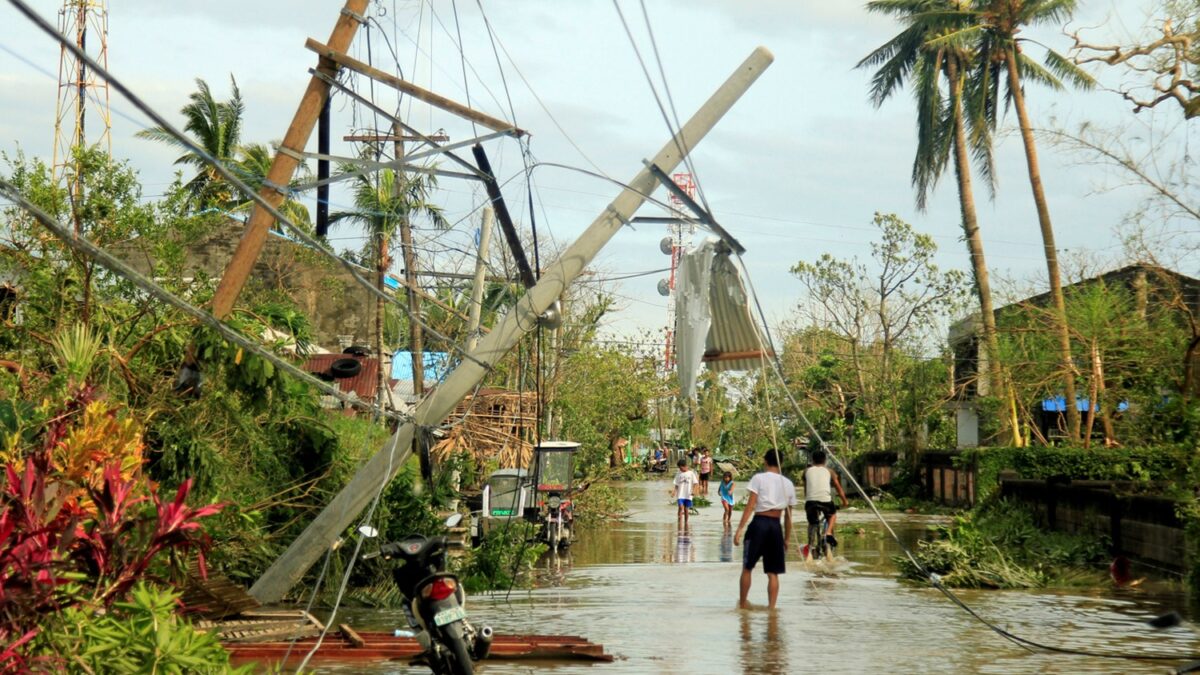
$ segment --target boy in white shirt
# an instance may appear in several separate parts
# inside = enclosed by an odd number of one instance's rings
[[[687,459],[679,459],[678,464],[679,470],[674,479],[673,489],[668,492],[673,495],[677,502],[679,524],[685,529],[688,525],[689,512],[692,507],[693,488],[699,481],[697,474],[688,468]]]
[[[797,502],[794,483],[780,473],[780,458],[777,450],[769,449],[764,457],[764,471],[753,476],[748,485],[749,494],[747,504],[734,537],[734,545],[739,545],[744,529],[746,534],[740,585],[739,608],[748,609],[747,599],[752,580],[751,573],[760,558],[763,562],[763,570],[768,576],[768,590],[769,608],[775,608],[779,589],[778,575],[785,573],[785,558],[787,543],[791,539],[792,519],[792,508]],[[746,529],[748,520],[751,526]]]

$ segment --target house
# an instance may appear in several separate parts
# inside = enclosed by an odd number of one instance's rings
[[[376,400],[378,392],[379,359],[369,356],[340,353],[338,354],[317,354],[308,358],[303,365],[302,369],[324,380],[336,383],[339,389],[344,393],[372,404]],[[388,386],[392,395],[392,400],[386,404],[393,409],[405,410],[409,405],[401,397],[403,390],[399,381],[388,377]],[[343,408],[343,403],[332,396],[322,396],[322,406],[329,408]],[[347,364],[351,361],[358,365]],[[346,407],[348,411],[356,410]]]
[[[987,352],[982,347],[982,323],[979,314],[974,314],[950,326],[948,340],[954,359],[954,384],[956,397],[953,403],[957,420],[959,448],[979,445],[979,421],[976,399],[989,395]],[[1182,312],[1189,313],[1200,321],[1200,280],[1157,265],[1140,263],[1123,267],[1064,287],[1064,293],[1069,296],[1073,291],[1082,291],[1099,284],[1109,288],[1124,288],[1133,296],[1136,310],[1144,316],[1150,307],[1177,305]],[[994,309],[997,325],[1003,326],[1006,318],[1013,318],[1029,308],[1048,308],[1051,303],[1050,293],[1046,292]],[[1033,403],[1041,425],[1048,431],[1057,425],[1058,420],[1065,412],[1067,403],[1063,395]],[[1081,410],[1088,410],[1089,404],[1084,393],[1074,403]],[[1116,407],[1121,412],[1128,406],[1123,402]],[[1090,366],[1083,364],[1080,369],[1086,373]]]

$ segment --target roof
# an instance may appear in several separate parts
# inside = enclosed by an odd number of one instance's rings
[[[316,374],[328,373],[332,363],[340,359],[352,358],[363,364],[360,372],[353,377],[333,380],[344,393],[354,393],[362,400],[375,400],[378,384],[378,373],[379,361],[374,357],[362,357],[343,354],[318,354],[307,359],[303,367],[305,371]],[[397,380],[389,378],[388,385],[393,390],[397,384]]]

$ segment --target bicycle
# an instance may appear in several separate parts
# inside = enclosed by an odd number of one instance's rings
[[[833,547],[827,539],[829,524],[828,514],[822,509],[818,509],[818,523],[808,525],[808,542],[803,549],[806,559],[811,551],[813,561],[824,559],[833,559]],[[813,548],[814,534],[818,545]]]

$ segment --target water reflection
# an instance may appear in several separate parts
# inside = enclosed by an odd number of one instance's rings
[[[739,610],[740,630],[740,658],[743,674],[781,674],[789,672],[788,641],[781,636],[779,610]]]
[[[690,563],[695,562],[696,558],[689,530],[685,528],[677,534],[675,553],[672,562],[679,563]]]
[[[733,562],[733,535],[732,526],[727,523],[724,526],[724,531],[720,543],[719,554],[718,561],[724,563]]]

